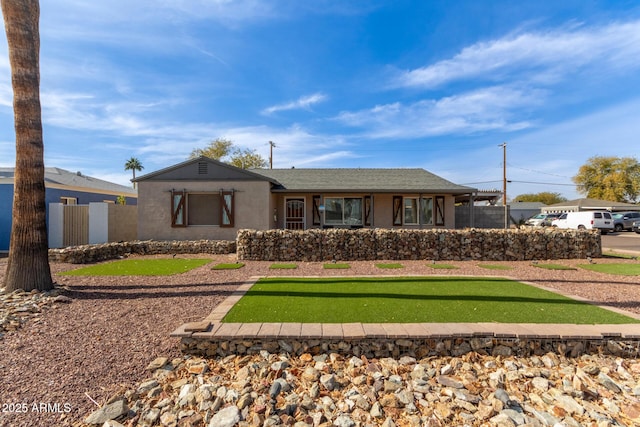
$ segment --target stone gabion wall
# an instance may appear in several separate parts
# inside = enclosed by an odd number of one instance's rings
[[[76,246],[66,248],[49,250],[49,261],[79,264],[90,263],[113,259],[133,254],[140,255],[175,254],[196,254],[200,253],[213,254],[228,254],[236,252],[236,241],[209,240],[200,240],[196,241],[137,241]]]
[[[526,357],[545,354],[551,352],[575,358],[583,354],[605,354],[632,358],[640,356],[640,340],[620,340],[610,339],[588,340],[534,339],[519,339],[484,337],[469,338],[459,337],[457,338],[423,339],[406,338],[402,339],[381,338],[373,339],[343,340],[312,339],[304,340],[280,339],[276,340],[242,339],[227,341],[212,341],[189,338],[181,338],[181,352],[206,356],[252,355],[264,350],[271,353],[284,352],[300,356],[305,353],[317,354],[327,352],[359,356],[363,355],[369,358],[412,356],[421,358],[433,356],[459,356],[473,351],[482,354],[507,357],[511,356]]]
[[[294,231],[288,230],[239,230],[237,237],[237,255],[239,260],[286,261],[315,261],[400,260],[483,260],[490,261],[568,259],[582,259],[602,256],[600,233],[596,230],[583,231],[558,229],[550,228],[502,229],[468,229],[462,230],[440,229],[417,230],[363,229],[356,230],[340,229]]]

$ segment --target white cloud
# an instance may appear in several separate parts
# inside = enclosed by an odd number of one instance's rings
[[[303,96],[296,100],[282,104],[275,105],[262,110],[261,114],[268,115],[272,114],[276,112],[281,111],[304,109],[308,110],[313,105],[324,101],[328,99],[327,95],[320,93],[314,93],[314,94]]]
[[[494,86],[436,100],[424,100],[405,105],[398,102],[390,104],[376,106],[370,109],[353,112],[342,112],[336,119],[347,125],[368,128],[367,136],[375,138],[414,138],[452,134],[469,133],[485,131],[512,131],[530,127],[531,123],[525,120],[511,119],[514,110],[530,107],[540,104],[545,95],[544,91],[517,89],[505,86]]]
[[[548,191],[560,193],[569,199],[581,198],[570,178],[577,174],[579,167],[586,163],[591,156],[603,156],[634,157],[639,160],[637,149],[637,136],[640,132],[640,123],[637,119],[637,113],[640,109],[640,97],[635,100],[571,120],[556,124],[507,139],[507,177],[512,182],[508,184],[508,198],[521,194]],[[493,181],[489,183],[471,184],[478,189],[502,188],[502,149],[497,145],[504,140],[494,138],[490,136],[484,139],[492,141],[485,144],[477,144],[462,150],[455,146],[422,166],[454,182],[463,184],[476,182]],[[534,182],[551,184],[533,184]]]
[[[527,79],[534,80],[543,78],[552,81],[565,78],[580,71],[582,67],[594,66],[601,70],[640,66],[640,20],[623,23],[616,23],[597,28],[581,27],[543,32],[531,32],[507,36],[501,39],[477,43],[464,49],[452,58],[443,60],[431,65],[403,72],[395,80],[396,86],[435,88],[454,81],[483,79],[487,81],[500,80],[507,76],[515,74],[520,76],[530,74]]]

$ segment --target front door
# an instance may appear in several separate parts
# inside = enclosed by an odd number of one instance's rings
[[[291,230],[305,230],[305,202],[303,198],[296,198],[294,199],[287,199],[285,211],[286,211],[285,228]]]

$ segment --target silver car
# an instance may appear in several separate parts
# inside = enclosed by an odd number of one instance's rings
[[[525,221],[524,225],[535,226],[551,226],[552,221],[560,216],[560,213],[540,213],[532,217]]]
[[[616,213],[611,213],[614,220],[614,229],[617,233],[624,230],[631,231],[633,226],[634,221],[640,221],[640,212],[620,212]]]

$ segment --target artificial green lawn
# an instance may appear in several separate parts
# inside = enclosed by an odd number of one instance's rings
[[[277,263],[270,265],[269,269],[297,269],[297,264],[285,263]]]
[[[560,264],[548,263],[546,264],[531,264],[535,267],[551,270],[577,270],[577,268],[572,267]]]
[[[67,275],[108,276],[139,275],[157,276],[179,274],[210,263],[211,259],[172,258],[170,259],[129,259],[93,265],[91,266],[65,272],[60,274]]]
[[[603,258],[610,258],[631,259],[638,259],[638,257],[634,255],[628,254],[619,253],[611,252],[606,252],[602,254]]]
[[[374,265],[378,268],[383,269],[400,269],[405,267],[402,264],[398,263],[377,263]]]
[[[633,276],[640,275],[640,264],[632,264],[614,263],[609,264],[582,264],[578,266],[588,270],[599,272],[617,275],[622,275]]]
[[[326,263],[328,264],[323,264],[323,268],[326,269],[348,269],[350,268],[350,264],[346,263]]]
[[[525,284],[501,278],[433,277],[396,277],[392,278],[326,278],[318,279],[296,278],[265,278],[258,281],[228,313],[222,322],[248,322],[361,323],[468,322],[606,324],[636,323],[640,321],[610,311]]]
[[[459,268],[451,264],[440,264],[434,263],[436,264],[427,264],[428,267],[435,269],[457,269]]]
[[[478,264],[478,267],[491,270],[510,270],[514,268],[512,267],[507,265],[495,264]]]
[[[235,263],[219,263],[212,267],[212,270],[230,270],[243,268],[245,264],[243,263],[237,262]]]

